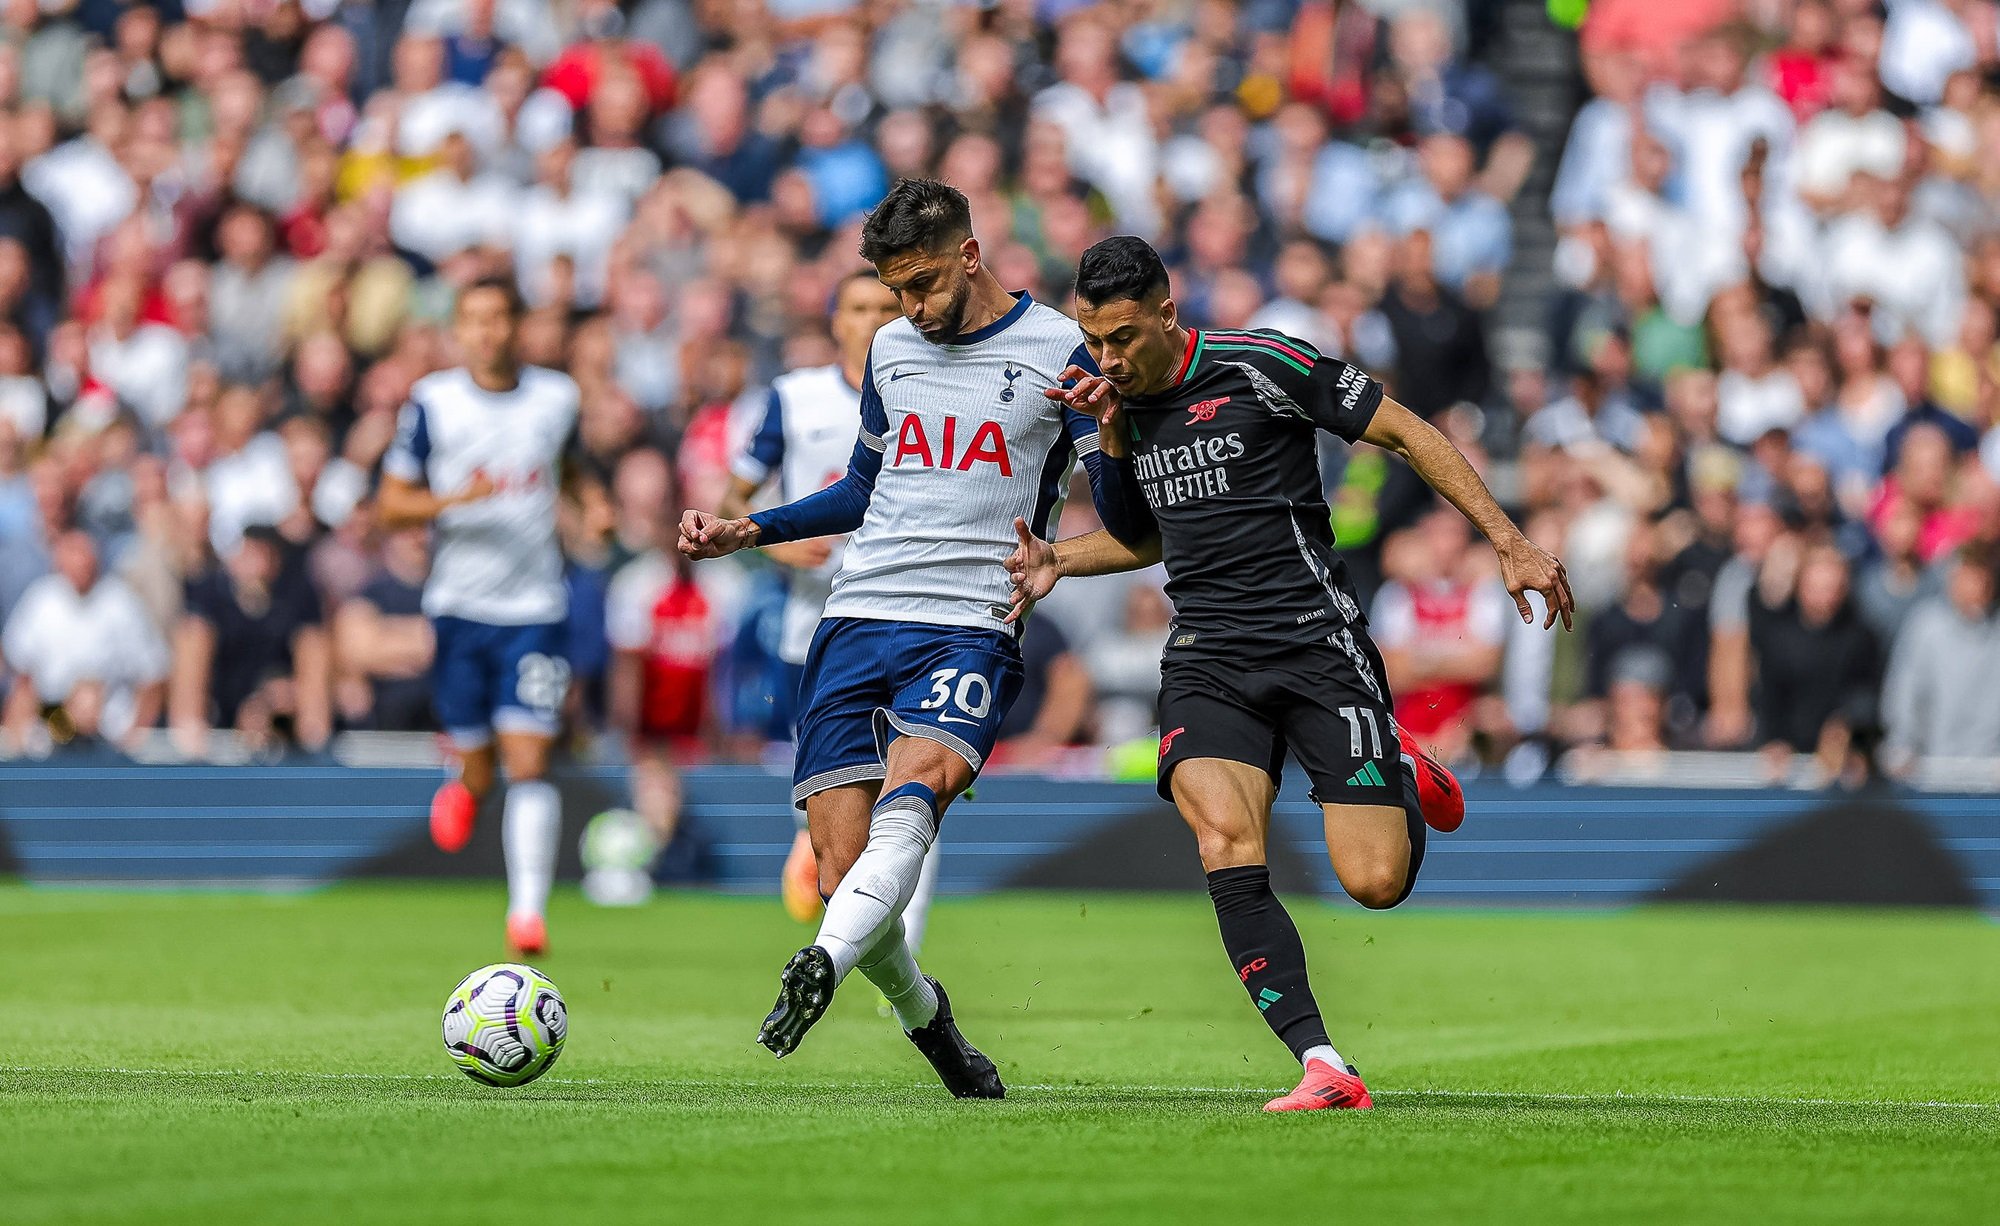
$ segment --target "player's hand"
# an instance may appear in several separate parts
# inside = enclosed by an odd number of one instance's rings
[[[1072,365],[1065,368],[1059,377],[1062,382],[1071,385],[1046,388],[1043,395],[1091,417],[1098,422],[1101,442],[1106,454],[1122,458],[1127,454],[1124,447],[1125,433],[1122,395],[1114,384],[1100,374],[1091,373],[1078,366]]]
[[[765,546],[763,551],[774,560],[786,566],[802,570],[814,570],[822,566],[832,557],[834,539],[822,537]]]
[[[1023,518],[1016,516],[1015,523],[1019,544],[1005,561],[1013,586],[1012,609],[1003,620],[1010,625],[1026,614],[1035,602],[1048,594],[1060,577],[1058,559],[1053,545],[1034,536]]]
[[[1566,631],[1572,629],[1574,602],[1563,565],[1556,557],[1536,545],[1524,535],[1517,534],[1513,539],[1494,546],[1500,562],[1502,579],[1525,623],[1533,625],[1534,613],[1524,593],[1535,590],[1543,595],[1548,613],[1541,628],[1550,629],[1559,616]]]
[[[443,500],[446,507],[456,507],[480,501],[492,496],[497,490],[497,485],[487,473],[482,470],[475,472],[466,485]]]
[[[725,519],[710,513],[691,509],[684,512],[680,524],[679,550],[688,558],[698,560],[725,556],[755,543],[758,530],[748,518]]]

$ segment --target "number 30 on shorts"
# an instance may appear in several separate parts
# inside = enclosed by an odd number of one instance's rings
[[[931,673],[932,689],[930,696],[918,704],[921,710],[937,710],[950,704],[975,719],[982,719],[991,711],[992,691],[990,683],[984,675],[947,667]]]
[[[517,666],[516,697],[523,706],[545,717],[553,717],[559,713],[569,688],[571,673],[567,660],[541,653],[529,653],[520,657]]]

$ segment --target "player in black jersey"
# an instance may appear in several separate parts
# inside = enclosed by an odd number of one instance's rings
[[[1369,1106],[1367,1087],[1332,1047],[1310,987],[1299,932],[1271,890],[1265,846],[1270,814],[1287,749],[1312,781],[1312,797],[1323,806],[1329,858],[1347,893],[1369,908],[1392,907],[1408,896],[1423,858],[1426,822],[1451,830],[1464,811],[1455,781],[1394,726],[1386,677],[1335,544],[1316,454],[1319,429],[1394,451],[1487,535],[1524,620],[1534,621],[1525,592],[1541,592],[1549,609],[1544,627],[1570,622],[1572,602],[1562,565],[1518,530],[1455,447],[1360,370],[1279,332],[1189,330],[1179,323],[1161,257],[1139,238],[1117,236],[1084,254],[1077,278],[1078,317],[1102,377],[1071,368],[1075,386],[1048,392],[1097,417],[1106,454],[1130,457],[1158,529],[1154,540],[1136,549],[1101,531],[1050,545],[1016,522],[1022,545],[1010,560],[1017,615],[1065,576],[1104,574],[1164,561],[1175,615],[1161,669],[1159,787],[1194,830],[1231,963],[1270,1026],[1301,1060],[1305,1079],[1267,1111]]]

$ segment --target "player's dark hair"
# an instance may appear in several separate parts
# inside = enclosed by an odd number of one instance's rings
[[[972,235],[969,200],[957,189],[938,181],[913,178],[900,181],[867,217],[862,228],[860,256],[871,263],[916,250],[934,254],[956,246]]]
[[[484,275],[470,282],[458,294],[459,301],[477,291],[490,290],[501,294],[506,303],[510,316],[517,320],[525,314],[526,308],[524,299],[515,280],[511,277],[503,275]]]
[[[1169,276],[1159,253],[1145,240],[1136,236],[1121,235],[1105,239],[1088,248],[1079,261],[1075,289],[1079,300],[1094,306],[1120,300],[1143,301],[1169,290]]]

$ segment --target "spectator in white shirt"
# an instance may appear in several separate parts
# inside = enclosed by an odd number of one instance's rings
[[[1573,120],[1551,192],[1550,207],[1558,225],[1568,229],[1605,217],[1609,190],[1625,176],[1629,163],[1629,143],[1640,114],[1638,104],[1644,80],[1637,58],[1620,48],[1583,52],[1583,70],[1594,97],[1581,108]]]
[[[1955,339],[1965,292],[1963,257],[1959,246],[1941,225],[1910,213],[1910,190],[1906,183],[1880,179],[1866,173],[1857,175],[1852,191],[1864,207],[1829,224],[1821,243],[1817,291],[1810,294],[1814,314],[1829,323],[1858,299],[1869,303],[1878,339],[1890,344],[1912,332],[1936,347],[1948,346]]]
[[[397,149],[405,157],[421,157],[433,154],[451,133],[465,135],[482,155],[498,150],[506,126],[498,105],[485,92],[470,85],[444,79],[444,45],[436,36],[407,34],[396,42],[394,53],[395,88],[402,97],[397,126]]]
[[[266,414],[263,396],[254,388],[238,386],[227,389],[218,400],[215,411],[216,457],[205,472],[204,486],[210,509],[210,541],[218,557],[232,556],[245,530],[252,525],[277,525],[295,512],[302,498],[283,441],[274,433],[263,429]]]
[[[574,140],[564,137],[537,158],[538,182],[524,193],[514,218],[513,247],[517,277],[528,300],[539,303],[549,301],[549,269],[556,256],[570,257],[576,306],[595,307],[603,297],[611,247],[624,227],[630,209],[623,195],[599,189],[579,189],[573,181],[572,169],[577,150]]]
[[[101,575],[96,548],[87,534],[72,529],[57,538],[52,553],[54,571],[30,584],[0,633],[0,646],[15,677],[5,707],[4,736],[13,749],[32,748],[49,733],[59,740],[101,737],[124,744],[155,722],[161,707],[169,661],[165,640],[129,587],[119,578]]]
[[[476,154],[472,144],[463,133],[451,132],[439,147],[440,169],[413,182],[396,195],[390,219],[390,232],[397,246],[437,264],[469,248],[508,245],[514,229],[517,195],[513,186],[497,176],[476,173]]]
[[[1120,228],[1151,234],[1159,222],[1153,196],[1158,170],[1158,148],[1149,103],[1140,85],[1119,80],[1116,42],[1111,32],[1096,20],[1081,15],[1064,25],[1056,52],[1056,66],[1062,80],[1038,93],[1032,105],[1037,118],[1051,121],[1064,131],[1071,171],[1101,191],[1115,210]]]
[[[125,108],[113,100],[92,107],[86,132],[27,162],[21,173],[22,184],[54,214],[72,268],[85,267],[99,239],[132,211],[138,200],[137,186],[112,151],[121,147],[129,127]]]
[[[1799,196],[1821,214],[1841,211],[1848,206],[1850,181],[1858,172],[1884,179],[1894,178],[1904,166],[1906,139],[1904,123],[1882,108],[1882,92],[1871,65],[1850,55],[1835,61],[1832,70],[1832,105],[1809,120],[1800,134],[1796,165]]]
[[[1746,53],[1737,35],[1726,28],[1701,37],[1689,57],[1689,88],[1683,93],[1658,85],[1646,98],[1650,125],[1667,136],[1679,153],[1687,207],[1707,226],[1732,233],[1740,229],[1746,210],[1740,174],[1755,145],[1761,142],[1768,151],[1767,173],[1785,182],[1795,127],[1790,108],[1765,86],[1746,82]]]
[[[1775,361],[1772,327],[1761,312],[1751,307],[1734,307],[1725,311],[1719,303],[1714,329],[1721,352],[1723,371],[1718,382],[1718,430],[1724,440],[1746,448],[1772,429],[1790,429],[1804,417],[1805,408],[1802,395],[1792,375]]]
[[[1981,57],[1972,24],[1984,25],[1985,45],[1992,46],[1994,16],[1990,5],[1972,0],[1891,0],[1887,20],[1883,28],[1879,63],[1882,82],[1895,94],[1921,106],[1933,104],[1941,97],[1944,83],[1951,73],[1977,65]]]
[[[101,319],[88,335],[89,368],[92,376],[109,388],[120,401],[133,408],[151,430],[159,431],[180,412],[185,402],[190,355],[186,341],[177,330],[162,324],[143,322],[140,317],[144,288],[137,274],[118,274],[106,280],[100,289]]]

